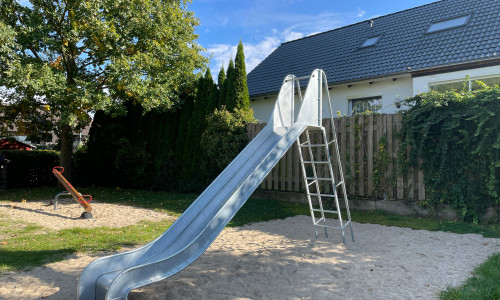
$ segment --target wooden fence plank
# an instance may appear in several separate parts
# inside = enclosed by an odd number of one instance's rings
[[[397,191],[396,195],[397,199],[401,200],[404,199],[404,183],[403,176],[399,170],[396,170],[397,174]],[[394,154],[396,158],[396,166],[398,165],[399,153],[400,141],[401,143],[399,136],[395,136],[397,137],[394,140],[395,152]],[[396,114],[395,119],[395,130],[396,132],[400,132],[401,128],[402,116],[401,114]]]
[[[246,128],[247,128],[247,137],[248,141],[250,141],[256,136],[255,131],[255,127],[258,125],[256,124],[248,124]]]
[[[279,173],[280,171],[279,178],[279,187],[281,191],[285,191],[286,189],[285,185],[286,181],[286,154],[280,159],[279,166]]]
[[[333,138],[331,134],[331,121],[328,117],[328,119],[323,119],[323,126],[325,130],[325,136],[322,138],[320,143],[323,143],[328,144],[329,141]],[[321,177],[328,178],[332,178],[330,177],[335,175],[333,174],[330,175],[330,170],[325,164],[322,168],[322,172]],[[323,190],[328,193],[331,193],[331,185],[329,182],[325,181],[323,183],[322,191]],[[331,154],[331,150],[328,146],[329,153],[326,152],[326,148],[321,147],[322,156],[325,161],[328,159],[328,154],[332,155]],[[333,159],[332,162],[333,164]]]
[[[415,199],[414,190],[414,169],[413,167],[409,167],[408,169],[407,176],[407,197],[410,199]],[[410,153],[410,149],[408,146],[407,151],[407,157],[408,159]]]
[[[380,160],[380,154],[379,147],[381,138],[383,135],[384,130],[383,128],[385,124],[384,119],[384,115],[375,115],[377,121],[376,121],[374,137],[374,142],[376,150],[375,154],[374,156],[376,160]],[[376,197],[383,196],[380,186],[374,186]],[[382,172],[385,170],[380,170],[378,171]]]
[[[341,161],[343,174],[346,181],[347,180],[346,176],[347,176],[346,172],[347,150],[348,141],[346,131],[347,133],[347,127],[346,129],[347,122],[347,118],[345,117],[341,117],[339,123],[340,138],[339,142]]]
[[[293,176],[292,170],[293,160],[292,152],[293,150],[293,146],[289,148],[286,154],[286,167],[285,186],[285,190],[287,191],[291,191],[294,189],[292,188],[293,182],[292,184]]]
[[[332,156],[333,164],[333,170],[336,181],[336,183],[340,182],[340,178],[339,165],[337,159],[337,154],[338,152],[340,156],[340,149],[337,153],[337,150],[334,143],[330,147],[330,152]],[[339,142],[340,139],[338,130],[339,126],[339,118],[335,118],[333,126],[335,127],[334,137],[337,141],[337,147],[340,147]]]
[[[418,201],[422,201],[425,200],[425,193],[424,178],[424,174],[421,168],[422,163],[422,159],[420,157],[418,160],[418,167],[417,176],[418,180],[417,193]]]
[[[358,116],[358,124],[359,128],[358,137],[357,153],[356,158],[357,156],[358,187],[358,194],[361,196],[365,196],[365,169],[364,156],[365,152],[364,137],[364,116]]]
[[[387,192],[387,198],[390,199],[394,199],[394,194],[392,178],[394,173],[392,160],[393,156],[393,115],[385,115],[386,117],[386,123],[387,145],[387,153],[388,157],[390,160],[388,166],[387,174],[385,178],[389,181],[387,184],[388,189]]]
[[[355,117],[350,117],[349,120],[349,155],[350,171],[349,190],[349,194],[354,195],[352,194],[356,194],[356,180],[355,182],[356,176],[356,168],[355,161],[356,163],[355,142]]]
[[[374,131],[373,120],[373,115],[369,115],[366,119],[367,131],[367,138],[366,142],[367,148],[367,187],[366,196],[372,197],[374,193],[373,177],[374,155],[374,148],[373,135]]]
[[[269,173],[267,177],[266,178],[266,189],[271,190],[273,189],[273,173],[275,168],[273,168]],[[264,128],[263,126],[262,129]]]
[[[296,192],[300,191],[300,175],[299,177],[300,171],[300,160],[298,150],[297,143],[294,143],[294,146],[292,147],[293,151],[293,156],[292,154],[293,162],[293,191],[297,191]]]

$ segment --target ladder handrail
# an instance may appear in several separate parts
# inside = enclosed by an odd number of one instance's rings
[[[338,143],[336,130],[334,122],[333,111],[331,103],[331,100],[328,88],[328,84],[326,74],[323,70],[320,70],[324,78],[324,83],[326,92],[328,99],[331,126],[332,130],[332,136],[335,147],[338,168],[341,182],[345,182],[344,178],[345,178],[342,165]],[[348,201],[346,188],[345,184],[342,184],[342,192],[345,200],[346,209],[349,221],[351,221],[350,210],[348,205]],[[330,143],[326,139],[325,142]]]

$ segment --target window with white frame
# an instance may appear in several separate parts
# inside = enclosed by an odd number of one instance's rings
[[[450,91],[473,91],[481,89],[483,84],[489,86],[500,85],[500,76],[493,76],[491,77],[477,78],[443,83],[437,83],[429,84],[429,89],[433,91],[443,92]]]
[[[364,113],[368,113],[381,112],[382,106],[382,96],[373,96],[369,97],[357,98],[349,99],[349,107],[350,115],[354,115]]]

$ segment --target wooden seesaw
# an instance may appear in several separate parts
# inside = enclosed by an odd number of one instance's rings
[[[62,174],[64,172],[64,168],[60,166],[57,166],[53,168],[52,172],[59,181],[66,189],[67,191],[57,194],[54,200],[54,210],[57,210],[57,205],[59,197],[66,195],[70,195],[86,210],[82,213],[81,217],[85,219],[92,219],[93,217],[91,212],[92,208],[89,203],[92,199],[92,196],[88,195],[81,195],[69,182]],[[85,197],[89,198],[88,202]]]

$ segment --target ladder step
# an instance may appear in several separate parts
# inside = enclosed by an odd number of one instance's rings
[[[317,212],[332,213],[338,213],[338,211],[326,210],[316,209],[312,209],[312,211]]]
[[[322,181],[328,180],[332,180],[332,178],[320,178],[310,177],[306,177],[307,180],[324,180]]]
[[[341,226],[333,226],[329,225],[319,224],[319,221],[322,221],[320,220],[314,224],[314,226],[327,228],[336,229],[344,229],[345,227],[346,226],[339,227]]]
[[[311,193],[308,195],[313,196],[327,197],[331,197],[334,198],[335,196],[336,195],[327,194]]]
[[[303,163],[308,163],[315,164],[313,163],[324,164],[329,164],[329,162],[327,161],[303,161]]]
[[[307,144],[309,145],[304,144],[300,144],[299,147],[324,147],[328,145],[326,144]]]

